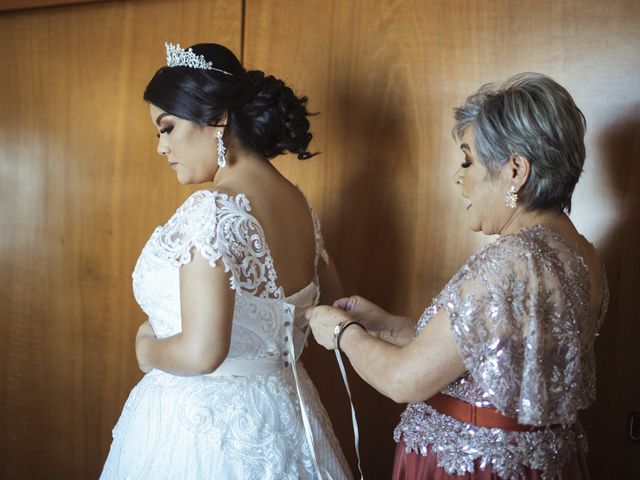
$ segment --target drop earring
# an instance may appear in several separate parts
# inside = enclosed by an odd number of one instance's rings
[[[505,196],[505,203],[507,207],[514,209],[517,207],[518,193],[517,195],[518,188],[514,185],[512,185],[509,189],[509,190]]]
[[[226,154],[226,149],[223,140],[223,135],[222,130],[216,130],[217,144],[217,162],[220,168],[224,168],[227,162],[225,152]]]

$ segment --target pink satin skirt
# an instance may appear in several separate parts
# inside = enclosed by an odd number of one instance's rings
[[[397,445],[392,476],[392,480],[501,480],[499,476],[493,473],[491,464],[481,471],[477,460],[475,472],[462,475],[448,475],[443,468],[437,466],[437,458],[430,447],[426,456],[415,453],[406,454],[404,440],[402,439]],[[570,460],[562,471],[562,480],[589,480],[586,458],[579,450]],[[538,470],[527,470],[526,480],[540,480],[540,474]]]

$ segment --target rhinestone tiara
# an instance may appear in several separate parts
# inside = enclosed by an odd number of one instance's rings
[[[227,71],[214,67],[211,61],[206,61],[204,55],[196,55],[190,47],[186,50],[182,49],[179,44],[173,44],[165,42],[167,66],[171,67],[180,66],[185,66],[191,68],[198,69],[213,70],[228,75],[232,76],[233,74]]]

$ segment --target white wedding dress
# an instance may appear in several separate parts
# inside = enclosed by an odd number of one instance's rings
[[[286,298],[278,285],[276,271],[261,225],[252,214],[248,199],[242,194],[231,196],[202,189],[191,195],[165,225],[157,228],[143,249],[133,273],[133,286],[135,298],[147,315],[157,337],[171,336],[181,331],[179,288],[179,267],[191,261],[194,248],[214,266],[231,272],[231,287],[236,291],[230,351],[227,358],[213,374],[181,378],[155,369],[146,374],[129,395],[120,418],[113,430],[113,442],[100,479],[196,480],[257,479],[261,480],[351,478],[348,467],[316,390],[297,358],[302,351],[308,335],[304,314],[306,309],[317,304],[319,293],[317,278],[302,290]],[[311,208],[316,234],[316,268],[319,258],[327,260],[317,218]],[[306,416],[301,411],[301,398]]]

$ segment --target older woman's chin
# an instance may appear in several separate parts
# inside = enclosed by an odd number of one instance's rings
[[[472,212],[467,211],[467,227],[473,232],[478,233],[482,233],[489,236],[499,234],[501,229],[502,224],[499,219],[493,218],[493,216],[489,215],[488,218],[478,218],[478,216],[471,213]]]
[[[488,236],[499,234],[499,229],[492,227],[487,226],[483,224],[479,224],[470,222],[468,222],[468,228],[472,231],[476,233],[482,233]]]
[[[482,230],[482,228],[481,223],[476,220],[478,219],[473,218],[467,211],[467,216],[466,220],[467,226],[470,230],[474,232],[478,232]]]

